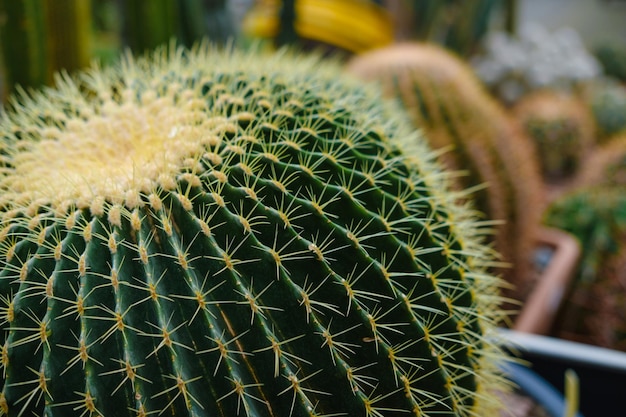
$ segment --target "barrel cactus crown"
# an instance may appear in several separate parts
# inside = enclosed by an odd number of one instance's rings
[[[483,232],[471,209],[456,203],[430,150],[402,118],[373,92],[339,76],[339,69],[316,58],[280,53],[221,51],[205,46],[190,51],[160,52],[142,59],[127,58],[115,69],[92,69],[75,80],[60,79],[56,88],[15,100],[0,124],[2,143],[0,255],[1,373],[0,416],[308,416],[485,415],[496,403],[493,386],[502,383],[493,358],[500,353],[489,336],[499,315],[498,279],[484,272],[493,258],[477,237]],[[398,149],[414,147],[411,160]]]

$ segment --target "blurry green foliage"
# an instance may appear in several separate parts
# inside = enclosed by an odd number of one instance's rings
[[[55,73],[62,70],[70,72],[86,66],[94,59],[106,65],[116,60],[122,49],[128,48],[135,53],[142,53],[174,40],[187,47],[204,37],[221,44],[236,36],[236,28],[229,9],[228,0],[0,0],[0,45],[2,53],[2,74],[4,93],[0,87],[0,97],[5,98],[16,90],[17,85],[27,88],[51,84]]]
[[[586,187],[575,190],[552,203],[546,212],[545,221],[547,225],[559,228],[572,234],[579,240],[584,250],[578,275],[580,280],[591,281],[595,279],[600,269],[610,256],[618,253],[626,244],[626,195],[621,187]]]

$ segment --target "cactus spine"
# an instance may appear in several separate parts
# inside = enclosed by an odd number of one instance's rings
[[[2,138],[0,280],[2,366],[0,408],[3,414],[62,416],[306,416],[485,415],[496,402],[493,386],[502,387],[493,359],[498,350],[487,337],[499,315],[496,278],[485,272],[493,257],[477,237],[482,233],[472,211],[456,203],[428,147],[398,114],[374,93],[338,76],[341,70],[316,58],[218,51],[206,46],[189,51],[161,52],[148,59],[126,60],[118,69],[85,72],[79,84],[67,79],[55,91],[47,90],[6,116],[0,125]],[[417,148],[410,159],[397,149],[407,146]]]
[[[410,113],[416,126],[424,130],[426,137],[434,148],[447,150],[442,156],[443,162],[451,169],[464,172],[457,180],[461,188],[472,187],[477,191],[473,196],[477,206],[490,220],[505,221],[504,225],[496,225],[495,243],[504,260],[513,264],[513,269],[506,270],[507,280],[516,284],[522,293],[527,279],[523,272],[529,270],[536,229],[540,222],[541,212],[542,185],[539,168],[532,144],[505,112],[484,90],[469,67],[454,55],[435,45],[420,43],[403,43],[354,57],[347,67],[349,72],[365,79],[381,83],[388,96],[398,99]]]

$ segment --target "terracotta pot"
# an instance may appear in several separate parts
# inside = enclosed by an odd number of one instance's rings
[[[521,311],[514,323],[513,329],[522,332],[538,334],[548,334],[551,328],[575,272],[581,255],[581,248],[579,242],[571,235],[561,230],[554,228],[542,227],[539,232],[536,245],[538,253],[544,253],[548,259],[546,265],[540,268],[535,285],[524,302]]]

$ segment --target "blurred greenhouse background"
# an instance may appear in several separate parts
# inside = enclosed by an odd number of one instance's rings
[[[418,128],[426,130],[435,147],[453,139],[458,150],[468,140],[471,152],[494,161],[492,177],[478,175],[476,182],[463,185],[476,187],[486,183],[488,187],[477,195],[477,203],[495,201],[483,210],[490,219],[508,221],[496,230],[495,245],[514,267],[500,273],[518,289],[511,294],[521,305],[536,284],[545,257],[535,236],[527,232],[539,227],[552,227],[567,232],[583,247],[557,319],[546,332],[562,337],[626,351],[626,206],[623,192],[626,181],[626,1],[612,0],[113,0],[0,0],[1,96],[5,102],[13,91],[53,84],[56,71],[72,72],[96,62],[103,66],[113,64],[125,49],[140,54],[171,42],[188,47],[205,38],[222,46],[235,45],[243,47],[262,40],[271,48],[286,45],[306,51],[318,50],[344,61],[348,66],[369,53],[408,43],[418,52],[384,55],[391,65],[387,68],[368,67],[361,72],[372,79],[401,67],[412,73],[392,75],[401,87],[396,96],[412,111]],[[434,100],[419,83],[426,78],[439,89]],[[459,161],[454,168],[470,171],[477,161]],[[492,217],[490,209],[498,205],[507,209]],[[535,249],[518,261],[523,248]],[[437,118],[432,110],[450,113]],[[516,249],[506,246],[512,235]],[[439,48],[433,55],[424,45]],[[464,138],[453,137],[461,127]],[[502,182],[502,190],[488,186]]]

